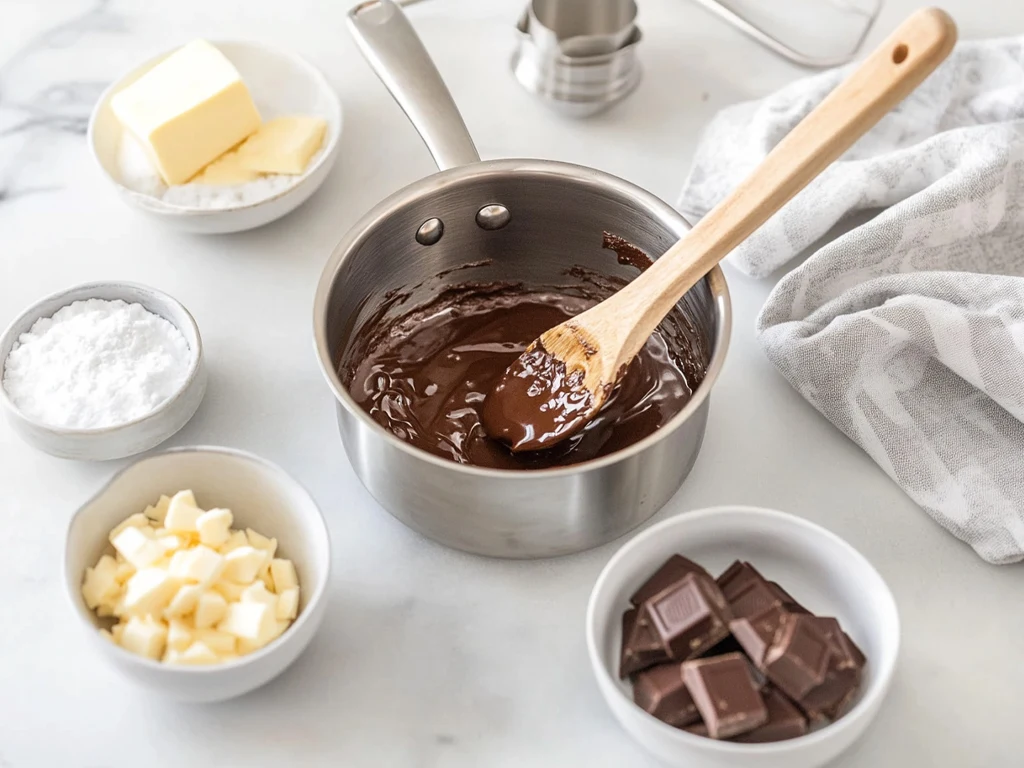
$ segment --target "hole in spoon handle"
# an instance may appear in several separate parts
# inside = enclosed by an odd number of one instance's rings
[[[892,55],[892,60],[896,65],[903,63],[907,58],[909,54],[909,47],[904,43],[899,43],[894,49]]]

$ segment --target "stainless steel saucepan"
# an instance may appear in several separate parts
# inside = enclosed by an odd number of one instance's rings
[[[536,286],[567,285],[569,269],[580,264],[609,276],[632,279],[637,273],[600,248],[604,229],[618,234],[650,254],[660,254],[688,230],[688,223],[664,201],[628,182],[597,170],[558,162],[520,159],[481,161],[453,100],[406,17],[391,0],[372,0],[352,9],[348,24],[363,53],[422,136],[441,171],[403,189],[377,205],[348,231],[328,260],[316,294],[314,312],[315,340],[321,368],[338,401],[338,417],[343,443],[358,477],[382,506],[408,526],[448,546],[487,555],[519,558],[546,557],[579,551],[609,541],[648,519],[675,493],[691,469],[703,439],[711,390],[722,367],[729,339],[731,312],[725,279],[717,267],[679,303],[693,331],[692,345],[707,372],[683,412],[646,439],[611,455],[569,467],[527,471],[494,470],[461,465],[418,450],[385,431],[354,402],[338,373],[338,365],[363,322],[394,317],[436,295],[447,286],[468,281],[514,281]]]

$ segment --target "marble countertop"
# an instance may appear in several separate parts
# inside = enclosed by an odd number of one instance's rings
[[[5,603],[0,655],[0,768],[220,765],[271,766],[654,766],[654,762],[618,727],[597,691],[585,653],[582,617],[593,580],[621,541],[577,556],[538,562],[493,561],[451,551],[415,535],[382,511],[354,478],[336,431],[333,398],[321,379],[311,344],[311,299],[326,256],[348,226],[379,199],[433,170],[429,156],[407,121],[358,55],[343,25],[347,4],[303,0],[179,0],[173,3],[1,0],[0,13],[0,326],[37,297],[79,282],[108,278],[142,281],[169,291],[191,309],[203,331],[210,372],[209,392],[197,415],[169,444],[217,443],[251,450],[283,465],[311,490],[329,518],[336,558],[332,600],[323,629],[294,668],[259,691],[228,704],[190,708],[167,703],[132,687],[94,657],[66,604],[60,574],[65,526],[72,511],[124,462],[88,464],[57,460],[25,447],[7,426],[0,427],[0,582]],[[797,395],[765,360],[754,341],[754,318],[772,286],[726,268],[736,310],[732,349],[714,394],[704,449],[687,483],[654,520],[704,506],[738,502],[784,509],[823,524],[863,551],[888,581],[900,605],[904,631],[901,664],[880,719],[838,766],[1005,766],[1021,764],[1017,732],[1024,679],[1020,568],[989,566],[931,521],[868,458]],[[153,52],[198,37],[257,39],[301,52],[326,72],[347,109],[340,160],[322,190],[293,215],[255,232],[219,237],[191,236],[164,229],[124,207],[96,170],[83,138],[91,105],[110,80]],[[534,156],[594,165],[675,200],[702,124],[722,105],[766,93],[802,74],[686,0],[642,0],[644,81],[628,103],[586,123],[562,120],[531,99],[512,81],[506,65],[522,0],[434,0],[409,9],[485,157]],[[1024,32],[1024,6],[999,0],[947,0],[965,38]],[[875,44],[917,1],[888,0],[870,41]]]

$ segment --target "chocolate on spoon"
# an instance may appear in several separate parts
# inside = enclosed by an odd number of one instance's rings
[[[944,11],[933,8],[916,11],[839,86],[795,127],[745,180],[642,274],[605,301],[543,333],[507,370],[486,398],[481,419],[489,436],[509,444],[513,452],[546,449],[583,429],[601,409],[626,368],[662,320],[687,291],[917,87],[948,55],[957,39],[955,23]]]

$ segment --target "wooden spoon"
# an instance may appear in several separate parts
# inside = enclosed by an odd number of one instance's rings
[[[598,412],[626,367],[682,296],[739,244],[749,236],[910,93],[946,58],[956,42],[956,25],[947,13],[932,7],[915,12],[809,115],[805,117],[743,182],[640,276],[603,302],[542,334],[510,367],[486,399],[482,416],[487,435],[507,442],[515,452],[549,447],[583,428]]]

